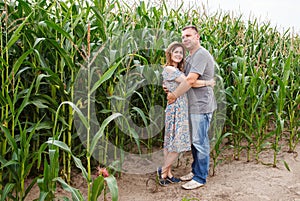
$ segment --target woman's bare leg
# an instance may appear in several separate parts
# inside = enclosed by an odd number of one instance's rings
[[[167,176],[171,177],[173,176],[171,170],[172,165],[178,157],[179,155],[179,153],[175,152],[169,152],[166,150],[164,150],[164,160],[165,158],[164,166],[162,168],[162,178],[166,178]]]

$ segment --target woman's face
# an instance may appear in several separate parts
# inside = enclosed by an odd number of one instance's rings
[[[176,47],[171,54],[171,60],[173,65],[176,66],[182,61],[183,57],[183,48],[181,47]]]

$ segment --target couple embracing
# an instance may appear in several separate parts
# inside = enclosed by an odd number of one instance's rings
[[[182,43],[176,42],[171,43],[166,51],[166,63],[162,74],[163,78],[163,83],[167,96],[168,104],[165,111],[165,125],[164,148],[164,162],[163,166],[157,169],[157,173],[160,185],[166,186],[172,183],[177,183],[183,181],[189,181],[181,186],[187,190],[199,188],[204,185],[208,176],[210,157],[209,158],[210,150],[208,132],[213,112],[217,107],[214,95],[213,88],[215,84],[214,77],[214,60],[211,54],[205,48],[200,45],[200,36],[196,26],[190,25],[182,28]],[[172,165],[177,158],[179,153],[192,150],[193,160],[191,173],[179,178],[174,177],[172,173]],[[189,50],[189,54],[185,59],[185,49]]]

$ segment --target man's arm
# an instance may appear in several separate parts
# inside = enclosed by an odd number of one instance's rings
[[[210,79],[212,80],[196,80],[196,81],[193,85],[193,86],[191,87],[196,88],[207,86],[214,87],[216,83],[214,79]]]
[[[167,96],[168,104],[174,103],[177,97],[181,96],[182,95],[188,91],[193,85],[195,83],[199,76],[199,74],[195,73],[189,73],[187,77],[181,82],[180,83],[178,87],[173,92],[169,92]]]

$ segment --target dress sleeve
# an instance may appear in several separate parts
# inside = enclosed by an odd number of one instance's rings
[[[164,79],[164,80],[169,81],[175,80],[177,78],[181,76],[182,72],[177,69],[173,68],[174,67],[168,68],[170,67],[165,67],[162,74]]]

